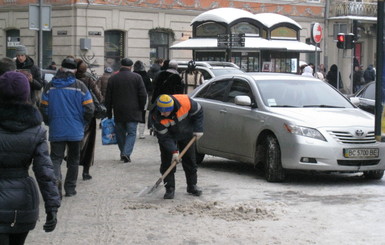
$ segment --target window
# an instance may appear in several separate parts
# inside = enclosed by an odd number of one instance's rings
[[[251,99],[252,97],[252,93],[249,85],[246,81],[238,80],[234,80],[231,87],[228,95],[226,101],[231,103],[235,103],[234,102],[236,96],[245,95],[250,97]]]
[[[359,95],[359,97],[367,99],[375,100],[375,83],[371,83],[363,93]]]
[[[16,29],[6,30],[6,56],[10,58],[14,58],[16,53],[16,46],[18,46],[21,44],[20,41],[20,31]]]
[[[220,34],[226,34],[226,28],[223,26],[217,23],[211,22],[207,22],[200,25],[196,28],[196,37],[216,37]]]
[[[259,35],[259,28],[250,24],[251,23],[244,22],[240,22],[231,27],[231,33],[234,34],[241,34],[245,33],[250,34],[257,34],[258,37]]]
[[[109,31],[105,31],[105,38],[104,43],[105,51],[104,59],[105,57],[104,66],[106,67],[110,67],[115,71],[119,70],[120,68],[120,60],[125,57],[124,56],[124,49],[125,45],[124,38],[124,33],[121,31],[116,30],[113,30]]]
[[[41,68],[46,68],[50,65],[53,60],[52,59],[52,31],[43,31],[43,58],[42,63],[43,67]]]
[[[339,23],[337,23],[333,25],[333,39],[336,40],[337,40],[337,37],[338,33],[347,33],[347,24]]]
[[[150,57],[151,61],[153,61],[158,58],[167,59],[169,59],[169,55],[170,37],[170,33],[166,32],[158,31],[152,31],[154,32],[150,32]]]
[[[297,39],[297,31],[294,30],[294,29],[286,27],[278,27],[271,31],[271,38],[289,39]]]
[[[213,100],[224,101],[224,95],[225,95],[230,82],[230,80],[219,80],[221,81],[217,81],[210,84],[211,85],[206,87],[201,91],[199,93],[196,97],[201,98],[211,99]]]

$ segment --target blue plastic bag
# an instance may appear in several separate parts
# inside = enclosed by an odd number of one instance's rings
[[[118,144],[117,143],[115,128],[115,125],[114,118],[109,119],[107,118],[106,118],[101,121],[102,133],[102,145]]]

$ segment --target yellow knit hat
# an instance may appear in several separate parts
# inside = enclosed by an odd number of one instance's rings
[[[174,102],[172,98],[169,95],[163,94],[159,96],[157,100],[157,107],[160,112],[169,112],[173,110],[174,108]]]

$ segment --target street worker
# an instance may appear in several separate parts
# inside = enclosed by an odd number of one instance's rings
[[[71,58],[65,58],[62,62],[61,67],[53,79],[45,88],[42,96],[41,109],[44,117],[44,121],[49,127],[50,154],[53,164],[55,174],[58,180],[58,186],[60,195],[62,196],[62,181],[61,166],[67,147],[67,171],[64,184],[65,195],[68,197],[76,195],[76,187],[78,176],[78,172],[80,157],[81,143],[84,136],[84,129],[90,121],[94,115],[94,106],[91,94],[86,85],[75,77],[77,69],[77,64],[75,60]]]
[[[179,151],[184,149],[194,135],[198,140],[203,134],[203,110],[200,104],[191,99],[188,95],[181,94],[171,95],[162,94],[157,99],[156,106],[152,111],[152,118],[154,123],[154,127],[156,131],[161,154],[161,161],[160,172],[163,175],[172,163],[179,158]],[[201,189],[197,187],[197,170],[195,144],[193,144],[186,152],[182,159],[182,165],[185,173],[187,185],[187,192],[195,196],[200,196],[202,193]],[[164,178],[166,192],[163,199],[173,199],[175,191],[175,177],[176,167]]]
[[[46,232],[50,232],[55,229],[57,221],[57,212],[60,205],[59,193],[56,184],[56,180],[48,150],[47,133],[45,128],[42,124],[42,116],[36,107],[31,104],[30,99],[30,83],[27,77],[22,73],[13,71],[9,71],[0,76],[0,245],[7,245],[16,244],[20,245],[24,244],[29,232],[34,229],[39,217],[39,194],[38,187],[43,198],[46,215],[46,222],[43,227]],[[31,165],[34,173],[34,179],[29,174],[29,169]]]

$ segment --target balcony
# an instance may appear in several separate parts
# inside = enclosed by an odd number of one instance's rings
[[[331,8],[330,10],[331,12],[331,16],[337,17],[338,16],[357,16],[376,17],[377,15],[377,3],[375,2],[371,3],[355,2],[335,2],[336,6],[335,8]]]

